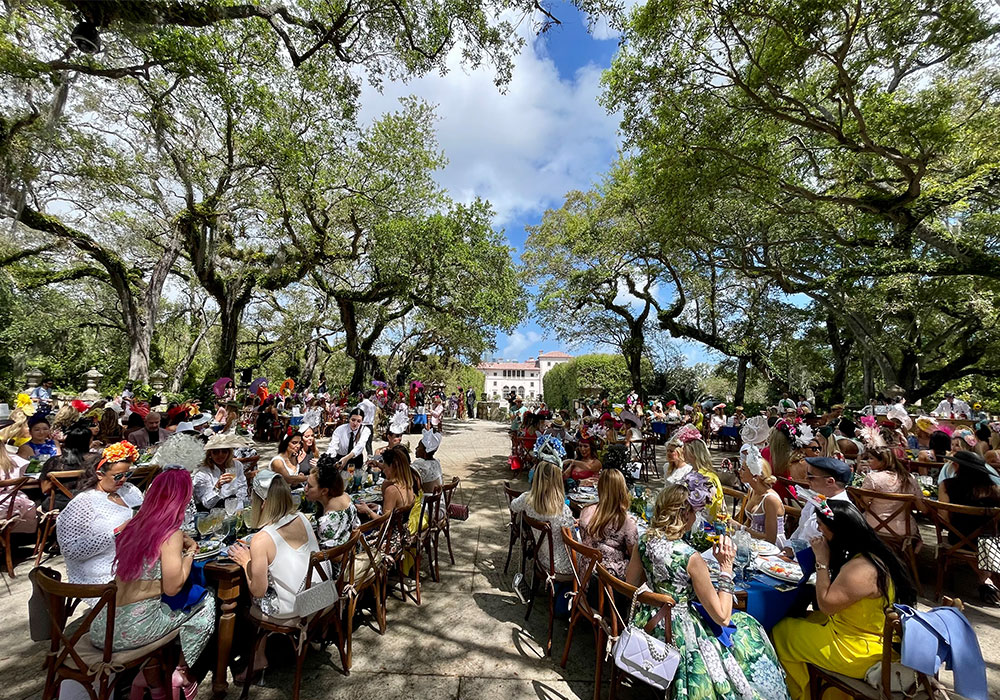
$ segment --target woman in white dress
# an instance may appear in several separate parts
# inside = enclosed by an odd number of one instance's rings
[[[137,448],[126,440],[106,447],[94,470],[85,474],[80,483],[80,490],[60,513],[56,521],[57,540],[66,563],[68,582],[84,584],[105,584],[114,578],[112,570],[116,552],[115,537],[133,516],[133,510],[143,503],[143,494],[126,480],[138,455]]]
[[[269,462],[269,470],[279,474],[292,487],[305,483],[307,477],[300,473],[298,455],[302,447],[302,437],[300,433],[294,430],[283,435],[278,446],[278,454]]]
[[[243,464],[234,458],[234,450],[248,445],[246,440],[233,434],[220,433],[210,436],[205,448],[205,459],[193,474],[193,495],[196,508],[200,511],[208,511],[230,498],[238,498],[238,509],[243,509],[248,499],[248,490]]]

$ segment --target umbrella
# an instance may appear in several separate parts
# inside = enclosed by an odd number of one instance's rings
[[[256,379],[250,384],[249,389],[249,394],[256,394],[259,389],[262,385],[266,385],[268,380],[262,377],[257,379]]]
[[[221,397],[224,395],[226,386],[234,380],[228,377],[221,377],[213,384],[212,388],[213,392],[217,397]]]

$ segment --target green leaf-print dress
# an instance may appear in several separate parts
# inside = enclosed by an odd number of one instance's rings
[[[687,569],[688,559],[701,554],[683,541],[643,534],[639,539],[638,548],[649,587],[656,592],[671,595],[677,603],[672,612],[671,621],[673,643],[680,649],[681,659],[674,681],[672,697],[676,700],[789,700],[783,673],[772,645],[761,625],[752,617],[742,612],[733,612],[731,620],[736,627],[732,647],[725,647],[713,636],[692,604],[696,599]],[[633,622],[641,628],[646,625],[655,611],[647,606],[639,606]],[[665,638],[662,621],[653,633],[661,639]]]

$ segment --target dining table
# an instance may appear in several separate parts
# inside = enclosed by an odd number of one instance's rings
[[[230,662],[236,626],[236,613],[241,594],[246,585],[244,571],[240,566],[231,560],[223,558],[210,561],[204,567],[206,579],[213,584],[220,607],[220,614],[218,625],[216,662],[213,671],[213,698],[218,699],[225,697],[228,690],[227,670]]]

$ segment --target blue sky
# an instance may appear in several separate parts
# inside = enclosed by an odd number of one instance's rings
[[[587,18],[568,3],[550,8],[562,23],[537,36],[527,21],[518,28],[527,43],[517,57],[512,81],[501,94],[493,84],[493,73],[487,68],[471,71],[461,65],[454,51],[446,74],[426,76],[409,82],[386,85],[381,93],[369,89],[362,95],[363,117],[370,119],[395,108],[398,98],[414,93],[437,106],[439,141],[449,162],[436,178],[454,200],[467,201],[477,196],[490,200],[496,210],[495,225],[503,230],[518,255],[523,249],[527,226],[539,223],[545,210],[560,207],[568,190],[588,188],[601,177],[616,157],[619,148],[618,115],[608,113],[597,101],[601,92],[600,79],[618,49],[618,38],[603,25],[588,33]],[[534,322],[526,321],[511,334],[498,336],[496,357],[524,360],[543,350],[565,350],[574,354],[595,350],[593,346],[569,346],[545,334]],[[688,345],[690,361],[704,361],[706,353]]]

